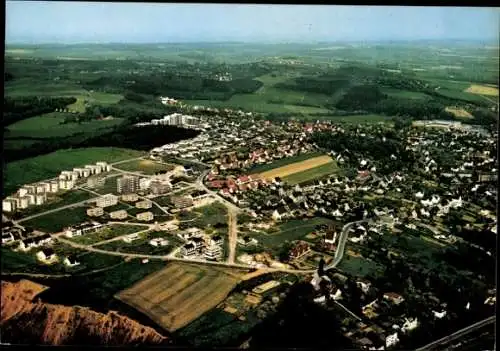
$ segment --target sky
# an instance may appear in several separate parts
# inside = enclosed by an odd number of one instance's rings
[[[110,42],[149,43],[220,41],[273,42],[411,40],[460,39],[485,40],[498,40],[500,8],[353,6],[311,5],[267,5],[144,3],[50,1],[6,1],[6,43],[106,43]]]

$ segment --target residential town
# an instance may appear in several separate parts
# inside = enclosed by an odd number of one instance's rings
[[[412,268],[421,275],[421,256],[403,248],[414,240],[440,247],[461,244],[470,245],[490,256],[495,254],[481,245],[456,235],[456,227],[496,234],[495,200],[497,195],[496,139],[475,130],[439,122],[413,126],[406,133],[401,147],[412,157],[411,166],[400,152],[385,155],[386,159],[347,148],[339,151],[321,146],[312,138],[318,133],[328,133],[332,136],[385,143],[393,128],[385,124],[340,125],[328,122],[272,122],[238,111],[211,109],[213,116],[201,118],[178,114],[151,121],[152,125],[169,124],[198,129],[201,133],[195,138],[153,148],[148,156],[136,161],[164,167],[162,171],[149,173],[102,162],[62,172],[58,178],[24,186],[16,193],[2,200],[5,214],[20,214],[2,229],[2,243],[17,251],[34,255],[42,264],[53,265],[60,261],[69,268],[80,265],[74,255],[60,256],[52,248],[55,242],[86,248],[118,249],[124,245],[142,245],[167,257],[190,261],[224,264],[272,271],[296,273],[315,272],[309,280],[315,292],[314,303],[339,306],[348,312],[342,327],[344,335],[360,347],[368,349],[388,349],[400,347],[428,319],[438,321],[456,317],[458,313],[451,309],[427,284],[418,288],[386,283],[376,273],[358,274],[351,269],[343,270],[344,261],[361,260],[368,262],[412,262]],[[43,206],[61,192],[81,191],[93,196],[81,202],[87,217],[56,232],[43,232],[24,228],[22,223],[40,214],[23,217],[21,212],[32,206]],[[318,166],[290,172],[289,167],[327,156],[327,167],[337,167],[322,174]],[[110,233],[119,226],[143,225],[137,230],[113,237]],[[482,296],[486,307],[496,302],[492,293]],[[329,274],[316,272],[320,260],[328,267]],[[287,239],[274,239],[285,231],[291,233]],[[479,276],[476,280],[487,286],[487,277]],[[258,298],[260,289],[255,290],[249,300]],[[220,216],[221,221],[210,222],[210,216]],[[162,234],[158,236],[144,236],[149,232]],[[102,239],[85,241],[94,235]],[[292,178],[301,173],[302,181]],[[319,172],[310,176],[311,169]],[[167,98],[162,103],[173,103]]]

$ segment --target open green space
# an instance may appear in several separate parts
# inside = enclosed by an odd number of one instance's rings
[[[382,267],[374,262],[370,261],[365,258],[361,257],[355,257],[345,254],[342,260],[336,268],[340,270],[354,276],[363,277],[369,275],[373,276],[381,272]]]
[[[427,100],[431,97],[423,93],[412,91],[399,89],[389,88],[384,88],[383,87],[382,92],[392,97],[407,98],[412,99]]]
[[[311,152],[290,157],[286,157],[272,162],[267,164],[263,164],[257,165],[251,168],[247,173],[252,174],[257,173],[261,173],[272,169],[281,167],[290,164],[297,162],[303,161],[311,158],[321,156],[325,154],[318,152]]]
[[[95,197],[95,196],[85,191],[79,190],[72,190],[59,193],[54,197],[48,197],[48,200],[45,204],[37,206],[32,206],[19,212],[17,216],[21,217],[25,217],[62,207],[72,204],[87,200]]]
[[[88,245],[98,243],[98,242],[133,233],[148,229],[147,226],[127,224],[113,224],[95,232],[72,238],[70,239],[77,243],[84,244]]]
[[[111,163],[142,156],[145,153],[134,150],[110,147],[94,147],[92,148],[70,149],[60,150],[44,155],[22,160],[11,162],[5,165],[4,172],[4,190],[6,194],[12,193],[19,187],[23,185],[52,178],[58,175],[62,170],[71,170],[72,168],[99,161],[104,161]]]
[[[197,218],[192,222],[192,226],[202,228],[218,226],[227,226],[227,210],[226,206],[219,202],[215,202],[211,204],[193,209],[193,213],[198,213],[195,218]]]
[[[163,172],[172,170],[176,166],[172,165],[169,165],[156,162],[148,159],[142,160],[135,160],[128,162],[122,163],[116,166],[118,169],[131,172],[139,172],[144,174],[151,175],[155,174],[159,172]]]
[[[109,251],[114,251],[126,253],[132,253],[156,255],[167,255],[174,249],[183,244],[183,241],[176,236],[163,232],[153,231],[140,234],[140,238],[130,243],[119,240],[98,246],[101,249]],[[165,246],[154,246],[149,243],[150,240],[155,238],[164,238],[168,240],[169,244]]]
[[[114,94],[99,92],[87,92],[86,94],[75,96],[77,100],[74,104],[68,105],[67,108],[71,111],[81,112],[85,112],[86,108],[86,105],[90,104],[111,105],[119,102],[124,96],[120,94]]]
[[[6,139],[14,137],[19,138],[23,137],[40,138],[65,137],[78,133],[85,133],[90,135],[94,135],[108,131],[112,128],[122,123],[123,119],[118,118],[109,120],[95,120],[87,122],[75,123],[64,123],[66,113],[53,112],[19,121],[8,126],[8,131],[5,135]]]
[[[287,183],[293,185],[298,184],[317,179],[321,178],[333,173],[338,172],[339,168],[336,162],[334,161],[323,165],[300,172],[289,175],[283,178],[282,180]]]
[[[65,82],[50,81],[42,80],[34,80],[30,78],[21,78],[4,84],[4,95],[13,97],[20,96],[77,96],[85,93],[85,89],[81,88],[76,84]]]
[[[259,241],[259,244],[267,248],[277,247],[287,241],[292,241],[302,239],[308,234],[314,231],[317,225],[322,224],[328,224],[333,222],[331,220],[324,218],[312,218],[314,219],[295,220],[291,220],[279,225],[279,229],[276,231],[272,231],[267,234],[261,234],[251,235]]]
[[[55,212],[51,213],[28,220],[23,222],[23,225],[28,226],[41,231],[52,233],[60,232],[67,227],[87,221],[88,217],[86,213],[87,207],[76,207],[65,209],[64,212]]]

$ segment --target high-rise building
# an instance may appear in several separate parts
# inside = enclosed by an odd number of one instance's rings
[[[132,176],[126,175],[116,180],[118,181],[117,182],[117,189],[118,193],[123,194],[127,194],[134,193],[138,191],[139,191],[139,178],[135,176]]]

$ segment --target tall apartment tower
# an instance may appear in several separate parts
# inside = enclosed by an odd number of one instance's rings
[[[135,176],[126,175],[116,180],[118,181],[117,182],[117,192],[121,194],[128,194],[135,193],[140,190],[139,189],[139,178]]]

